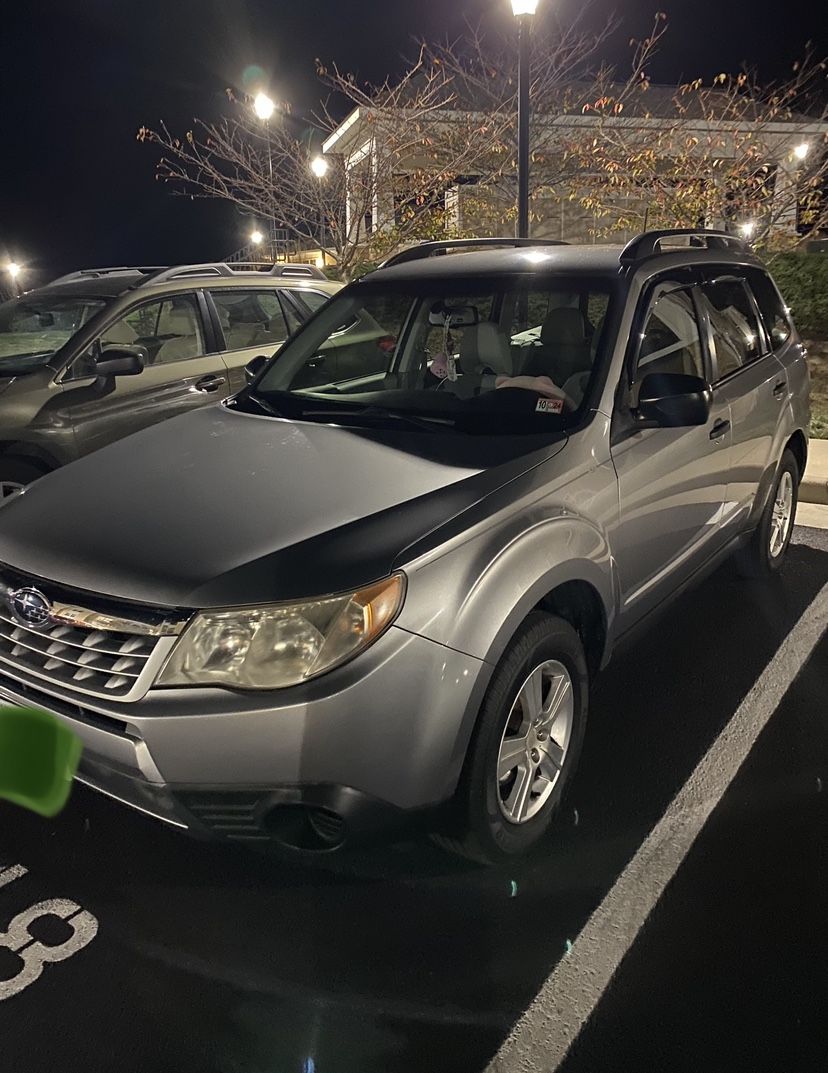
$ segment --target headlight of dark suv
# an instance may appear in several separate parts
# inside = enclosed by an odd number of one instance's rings
[[[199,612],[182,634],[157,680],[158,687],[215,685],[254,690],[285,688],[307,681],[335,668],[370,646],[393,622],[401,606],[405,588],[403,576],[399,574],[353,593],[299,602],[251,608]]]

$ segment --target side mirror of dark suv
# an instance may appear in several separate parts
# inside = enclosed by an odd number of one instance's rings
[[[683,427],[705,425],[709,418],[712,400],[712,391],[709,384],[701,377],[678,373],[653,373],[644,377],[640,389],[636,423],[648,427]]]
[[[258,355],[250,360],[245,367],[245,374],[247,383],[250,384],[256,379],[270,359],[265,355]]]
[[[115,345],[108,347],[102,351],[95,363],[95,373],[99,379],[108,379],[112,377],[127,375],[136,375],[143,372],[147,359],[147,352],[145,348],[140,346]]]

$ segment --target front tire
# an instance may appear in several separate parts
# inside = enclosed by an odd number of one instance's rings
[[[496,668],[484,700],[454,804],[451,831],[436,840],[446,848],[483,863],[494,863],[524,855],[544,837],[578,763],[585,730],[588,701],[588,671],[581,639],[569,623],[547,613],[533,612],[517,631]]]
[[[736,561],[739,572],[745,577],[757,579],[768,578],[777,573],[783,565],[791,537],[797,508],[800,477],[798,463],[791,451],[785,450],[782,457],[774,486],[759,523],[747,545],[737,553]]]

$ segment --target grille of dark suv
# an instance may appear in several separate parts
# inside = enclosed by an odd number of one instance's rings
[[[143,696],[182,628],[186,617],[147,608],[138,608],[66,590],[49,582],[24,577],[8,567],[0,567],[0,673],[30,685],[57,686],[97,697],[131,701]]]
[[[35,630],[17,623],[6,613],[0,613],[0,659],[54,682],[105,696],[123,697],[133,690],[158,642],[158,637],[143,636],[121,631],[104,631],[57,624],[43,630]]]

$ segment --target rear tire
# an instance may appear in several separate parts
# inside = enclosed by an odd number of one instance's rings
[[[754,531],[748,544],[736,553],[736,564],[740,574],[744,577],[756,579],[769,578],[782,568],[791,538],[798,500],[798,490],[800,479],[798,464],[791,451],[784,451],[774,485],[758,526]]]
[[[27,461],[14,458],[0,458],[0,504],[11,498],[32,482],[43,476],[46,471],[35,464]]]
[[[544,837],[576,768],[585,732],[588,701],[588,669],[581,640],[569,622],[546,613],[532,612],[520,628],[497,665],[485,696],[454,803],[454,812],[445,832],[434,837],[436,842],[452,852],[486,864],[513,859],[526,853]]]

